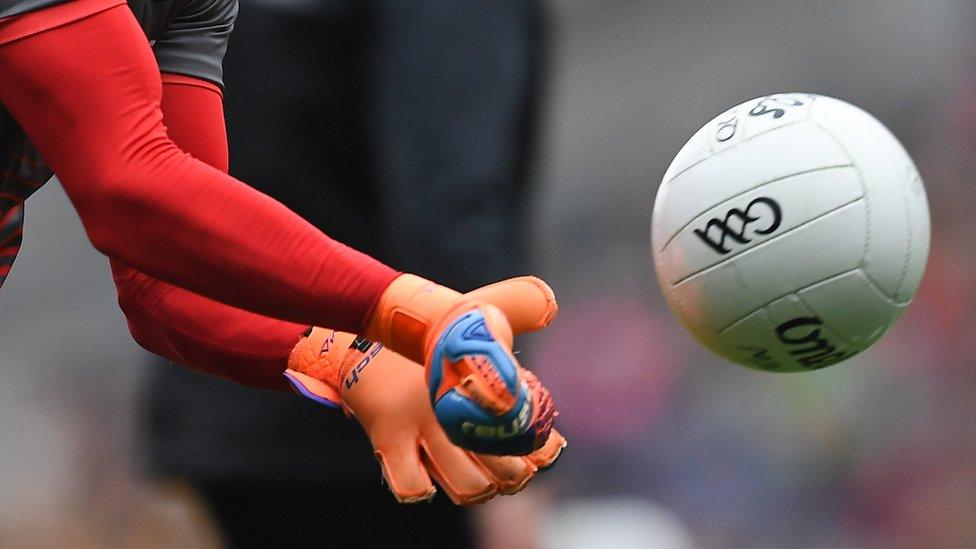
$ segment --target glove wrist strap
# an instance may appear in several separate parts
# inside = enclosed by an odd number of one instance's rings
[[[461,297],[460,293],[415,275],[403,274],[396,278],[384,292],[366,329],[366,337],[382,343],[396,352],[415,362],[424,363],[424,347],[431,327],[445,316],[450,309],[455,306]]]

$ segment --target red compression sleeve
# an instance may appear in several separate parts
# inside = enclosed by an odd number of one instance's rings
[[[119,303],[126,316],[133,338],[146,349],[190,368],[247,385],[265,389],[289,389],[282,376],[290,351],[308,327],[266,317],[228,306],[158,280],[112,260],[112,269],[119,296]],[[228,154],[220,89],[215,84],[184,76],[163,73],[162,113],[170,136],[177,145],[196,158],[223,171],[227,170]]]
[[[254,387],[266,389],[289,389],[282,376],[290,352],[306,330],[305,326],[255,314],[219,303],[147,276],[113,260],[112,268],[119,295],[119,303],[127,318],[132,337],[145,349],[195,370]]]
[[[126,5],[120,5],[56,28],[0,45],[0,100],[16,118],[56,173],[79,213],[90,239],[101,252],[153,277],[237,307],[304,324],[324,325],[360,333],[377,299],[397,273],[382,264],[332,240],[275,201],[180,150],[167,135],[160,110],[161,84],[159,72],[145,37]],[[54,7],[17,17],[41,17]]]
[[[178,147],[195,158],[225,173],[229,171],[229,158],[226,128],[224,118],[222,91],[216,84],[192,77],[166,73],[162,73],[161,78],[163,89],[161,100],[161,110],[168,135]]]

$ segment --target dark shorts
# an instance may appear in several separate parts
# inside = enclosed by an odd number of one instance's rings
[[[20,249],[23,223],[24,200],[51,178],[52,173],[20,128],[6,110],[0,109],[0,286],[2,286]]]

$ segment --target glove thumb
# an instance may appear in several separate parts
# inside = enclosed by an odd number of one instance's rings
[[[465,294],[466,297],[486,302],[499,308],[507,318],[514,334],[536,331],[548,326],[556,316],[558,307],[553,290],[541,279],[531,276],[522,276],[494,283]]]

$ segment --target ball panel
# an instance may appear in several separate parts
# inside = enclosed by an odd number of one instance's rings
[[[902,303],[908,302],[915,293],[927,258],[929,225],[925,195],[913,163],[908,155],[887,128],[871,115],[852,105],[830,98],[821,98],[811,112],[811,122],[823,127],[849,153],[861,175],[868,207],[868,245],[864,262],[864,269],[886,295]]]
[[[927,199],[920,175],[913,164],[908,168],[908,192],[905,198],[908,204],[908,219],[910,219],[909,250],[911,250],[902,284],[894,297],[896,301],[906,304],[912,300],[921,282],[927,263],[930,248],[931,234],[930,214]]]
[[[805,123],[799,123],[762,134],[695,165],[662,185],[654,210],[655,221],[654,230],[655,249],[659,250],[690,220],[704,213],[714,206],[759,186],[796,174],[827,168],[851,165],[850,159],[837,142],[818,127]]]
[[[715,206],[680,230],[672,241],[666,243],[659,259],[659,274],[669,285],[693,273],[727,260],[742,252],[862,197],[862,186],[857,172],[851,167],[825,169],[789,177],[761,187]]]
[[[850,345],[840,334],[796,295],[790,295],[777,300],[734,324],[719,334],[722,347],[718,353],[740,364],[759,370],[774,372],[796,372],[816,370],[846,359],[859,352],[863,347]]]
[[[858,201],[820,217],[813,221],[744,252],[731,259],[694,274],[664,289],[668,302],[682,302],[678,314],[694,316],[693,323],[712,333],[718,332],[774,299],[858,266],[863,258],[865,210],[863,201]]]
[[[817,96],[798,93],[784,93],[761,97],[742,103],[735,109],[740,121],[738,134],[734,138],[723,142],[715,147],[716,151],[735,143],[737,139],[743,141],[753,138],[764,133],[806,120]]]
[[[833,365],[860,352],[865,347],[853,346],[832,326],[815,311],[812,311],[797,295],[789,295],[770,304],[765,309],[774,328],[776,346],[788,355],[791,361],[783,365],[794,371],[810,371]]]
[[[722,345],[719,354],[737,363],[759,370],[777,372],[787,372],[796,371],[795,359],[777,340],[774,326],[765,309],[760,309],[727,328],[717,336]]]
[[[740,104],[717,116],[697,131],[679,151],[663,177],[663,182],[668,182],[675,176],[712,155],[766,132],[805,120],[808,116],[810,107],[818,96],[808,94],[790,93],[772,95],[754,99]]]
[[[897,319],[906,306],[896,303],[889,297],[880,292],[866,277],[862,270],[858,269],[803,289],[798,292],[803,301],[835,332],[843,335],[844,339],[854,347],[865,348],[878,340]]]
[[[713,151],[712,147],[714,142],[714,130],[711,123],[700,129],[681,147],[665,173],[662,179],[665,183],[669,181],[676,175],[705,160],[710,157]]]

